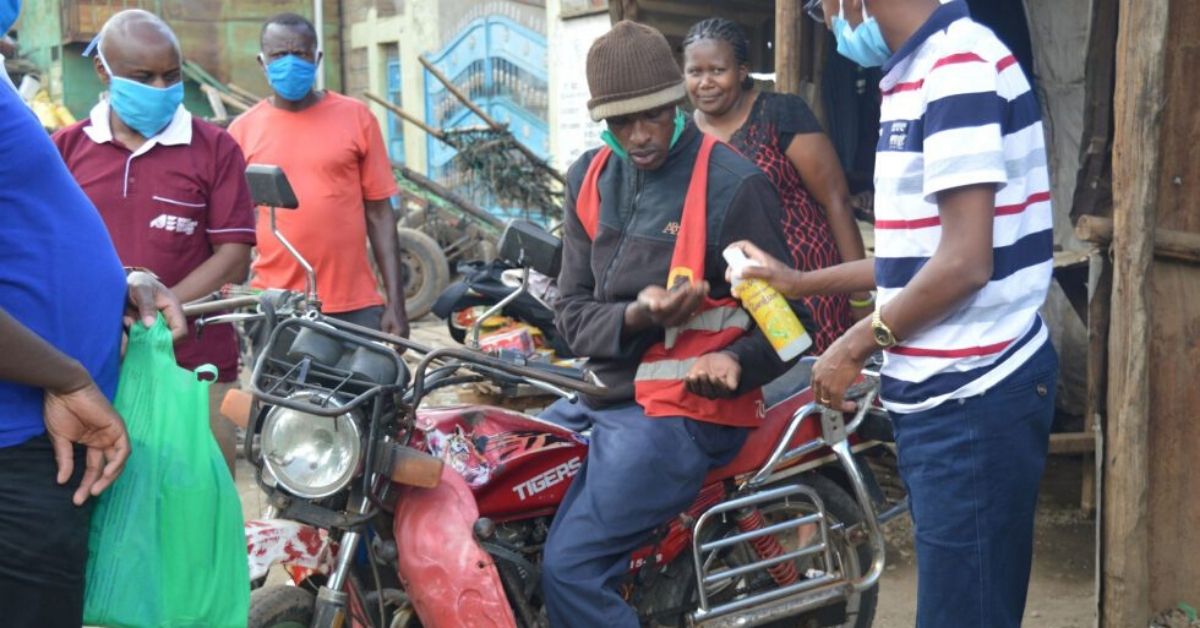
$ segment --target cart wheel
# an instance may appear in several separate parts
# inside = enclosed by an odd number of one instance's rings
[[[399,227],[397,233],[401,254],[401,262],[404,279],[407,314],[410,321],[416,321],[428,313],[438,297],[449,285],[450,271],[446,257],[436,241],[426,234],[409,228]]]
[[[417,230],[431,237],[441,246],[444,252],[453,246],[457,247],[453,259],[461,261],[482,261],[489,262],[496,257],[496,247],[494,239],[483,232],[479,226],[468,221],[460,221],[448,220],[447,213],[429,209],[419,209],[408,213],[404,218],[399,221],[398,226]]]

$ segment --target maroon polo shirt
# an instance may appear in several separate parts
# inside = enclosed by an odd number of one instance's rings
[[[244,175],[245,162],[238,144],[223,129],[194,118],[181,106],[169,126],[134,153],[113,140],[108,120],[109,105],[103,101],[93,109],[90,118],[61,130],[52,137],[72,174],[101,213],[123,265],[145,267],[156,273],[167,286],[174,286],[212,256],[214,246],[224,243],[255,244],[255,210]],[[236,333],[231,324],[206,327],[199,339],[192,324],[189,336],[175,346],[178,364],[190,369],[209,362],[220,370],[219,381],[232,381],[237,378],[238,356]]]

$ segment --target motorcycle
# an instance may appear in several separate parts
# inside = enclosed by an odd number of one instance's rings
[[[495,407],[472,406],[426,409],[421,406],[433,390],[485,380],[532,386],[570,400],[585,395],[603,399],[609,392],[585,371],[453,347],[432,347],[322,316],[311,269],[295,249],[276,233],[310,275],[304,295],[276,291],[260,296],[255,314],[217,314],[206,325],[257,316],[271,324],[269,339],[255,361],[250,397],[232,392],[221,408],[246,426],[245,453],[270,504],[265,517],[245,524],[252,578],[262,578],[273,565],[283,564],[291,583],[258,588],[252,595],[249,626],[379,627],[548,626],[539,587],[540,555],[556,509],[587,456],[588,436],[533,417]],[[881,523],[906,511],[903,502],[880,514],[870,469],[855,459],[878,447],[891,431],[877,403],[878,376],[866,371],[848,395],[858,401],[858,411],[849,416],[819,406],[803,385],[772,405],[735,460],[709,474],[693,506],[663,524],[631,558],[622,592],[646,625],[658,626],[871,626],[885,560]],[[247,176],[260,204],[285,208],[295,200],[279,168],[251,166]],[[518,225],[506,231],[500,250],[517,251],[516,260],[539,254]],[[411,370],[392,345],[421,358]],[[217,301],[206,306],[214,312],[231,304]]]

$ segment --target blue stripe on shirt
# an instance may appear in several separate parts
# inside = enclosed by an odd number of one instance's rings
[[[881,374],[881,395],[887,402],[908,405],[921,403],[929,399],[954,392],[980,378],[1009,359],[1022,347],[1028,344],[1038,333],[1042,327],[1041,317],[1037,316],[1031,329],[1019,340],[1010,345],[996,361],[989,365],[965,371],[936,374],[921,382],[909,382]]]
[[[991,281],[998,281],[1027,268],[1041,264],[1053,258],[1053,229],[1028,234],[1009,246],[993,248],[993,270]],[[926,257],[876,257],[875,272],[877,285],[882,288],[904,288],[930,259]]]
[[[924,139],[943,131],[1000,124],[1002,135],[1007,136],[1025,129],[1041,120],[1040,106],[1033,91],[1028,90],[1010,102],[994,92],[982,92],[947,96],[929,103],[922,118],[915,120],[899,120],[882,122],[877,152],[923,152]]]

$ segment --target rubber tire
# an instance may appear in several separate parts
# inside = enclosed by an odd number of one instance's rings
[[[436,300],[450,283],[450,271],[448,262],[441,248],[433,238],[419,231],[398,226],[397,231],[402,270],[405,279],[406,305],[409,321],[414,322],[429,313]]]
[[[249,618],[247,628],[271,628],[287,626],[296,626],[307,628],[311,623],[313,617],[316,598],[311,592],[298,587],[282,585],[277,585],[251,591]]]
[[[837,521],[848,527],[864,522],[864,514],[853,496],[836,482],[823,475],[816,473],[808,473],[795,480],[814,489],[823,502],[826,509]],[[873,623],[878,602],[879,584],[861,593],[859,613],[852,628],[869,628]],[[857,550],[860,573],[869,569],[871,561],[871,550],[867,542],[857,545]],[[768,624],[768,628],[773,627],[781,628],[789,624],[782,623]]]
[[[817,473],[809,473],[794,481],[808,486],[815,490],[823,502],[826,509],[835,519],[849,526],[863,521],[863,514],[855,501],[847,491],[830,479]],[[667,595],[668,602],[657,601],[658,606],[677,607],[679,603],[669,599],[676,595],[685,594],[695,603],[694,576],[691,566],[691,554],[689,550],[678,557],[668,568],[671,579],[681,578],[685,581],[676,588],[645,593],[652,595]],[[858,615],[854,623],[840,628],[870,628],[873,622],[878,601],[878,584],[861,594]],[[868,569],[870,564],[870,549],[865,543],[858,546],[857,551],[860,570]],[[792,628],[800,618],[790,618],[766,624],[764,628]],[[678,626],[682,627],[687,624],[681,617]],[[674,623],[663,624],[659,623],[654,626],[674,626]],[[774,488],[780,485],[773,485],[766,488]]]

